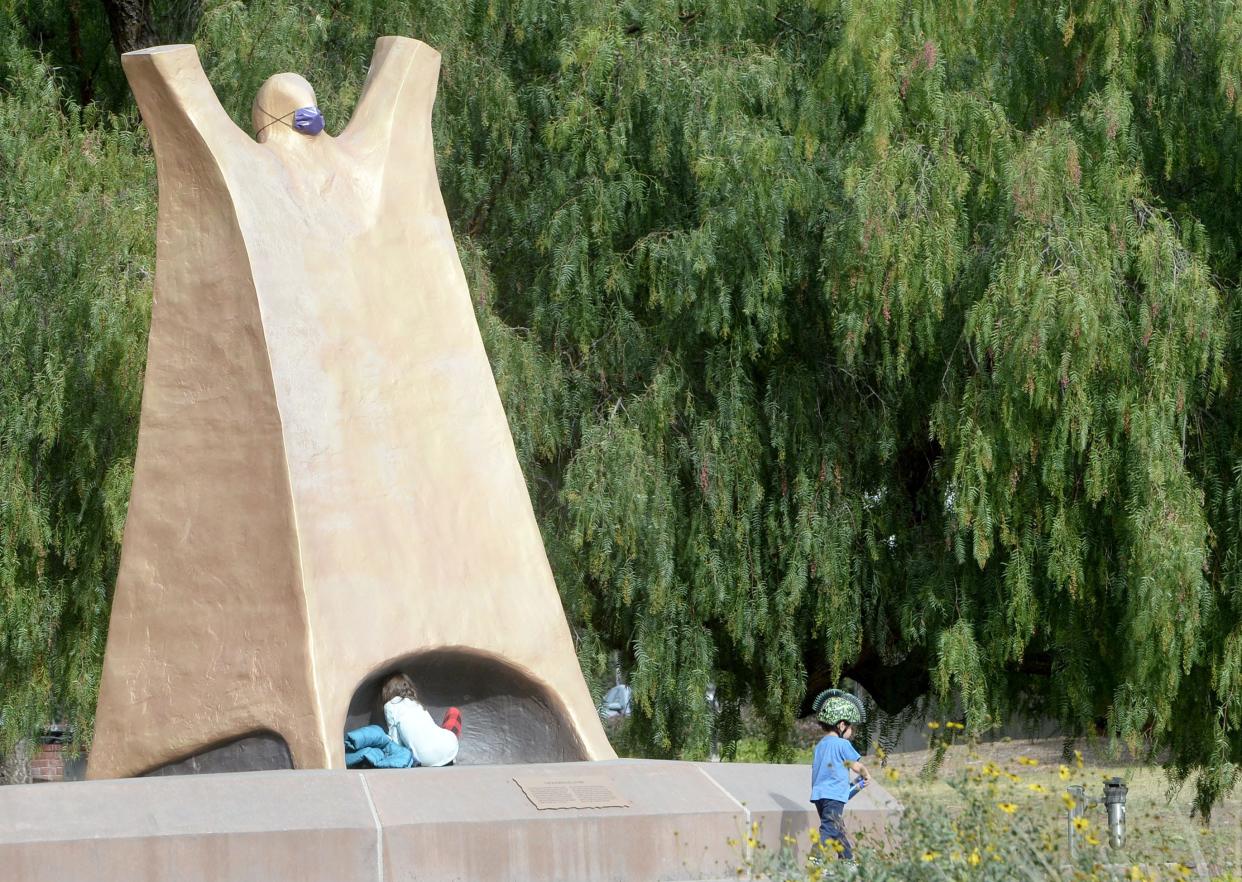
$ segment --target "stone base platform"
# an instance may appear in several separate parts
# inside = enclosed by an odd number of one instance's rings
[[[752,823],[760,825],[756,838],[771,850],[780,849],[784,836],[795,836],[804,850],[817,819],[807,800],[810,774],[807,766],[619,760],[602,762],[363,771],[278,771],[0,787],[0,876],[6,882],[328,882],[491,882],[568,882],[737,879]],[[537,776],[564,779],[582,775],[604,780],[631,805],[625,808],[537,809],[513,778]],[[851,832],[879,833],[898,816],[900,806],[875,784],[850,801],[845,815]]]

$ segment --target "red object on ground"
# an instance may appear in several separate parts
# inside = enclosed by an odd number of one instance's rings
[[[460,710],[456,707],[449,707],[445,714],[441,727],[453,732],[456,737],[461,738],[462,724],[462,719]]]

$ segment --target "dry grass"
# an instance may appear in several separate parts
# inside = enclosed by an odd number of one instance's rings
[[[1007,739],[973,745],[949,744],[938,759],[934,746],[962,733],[942,728],[926,731],[930,749],[892,754],[881,760],[873,749],[864,760],[879,780],[906,805],[941,805],[952,814],[964,803],[954,784],[973,771],[981,781],[994,783],[998,790],[997,800],[1017,804],[1018,811],[1032,815],[1065,850],[1067,818],[1062,797],[1069,784],[1084,784],[1089,796],[1100,796],[1104,778],[1121,777],[1128,785],[1126,845],[1118,851],[1100,848],[1100,860],[1123,865],[1157,868],[1181,864],[1192,868],[1191,878],[1242,882],[1242,788],[1220,803],[1207,823],[1192,815],[1194,789],[1192,781],[1173,788],[1160,766],[1110,754],[1103,742],[1076,742],[1067,746],[1062,739]],[[799,725],[788,761],[809,764],[813,745],[823,735],[816,724]],[[761,761],[768,759],[764,742],[750,737],[739,746],[739,760]],[[1105,813],[1101,806],[1087,810],[1093,833],[1106,842]],[[1072,751],[1081,752],[1081,769]],[[993,767],[995,776],[984,772]]]
[[[950,813],[961,800],[951,783],[972,772],[985,780],[994,780],[1004,800],[1017,804],[1020,811],[1046,816],[1046,827],[1064,839],[1066,819],[1061,795],[1069,784],[1085,784],[1089,796],[1100,796],[1102,780],[1115,776],[1124,779],[1129,789],[1127,804],[1127,840],[1123,850],[1103,852],[1111,863],[1159,866],[1179,863],[1192,867],[1197,878],[1218,878],[1242,875],[1242,794],[1236,792],[1215,808],[1209,823],[1192,816],[1193,784],[1173,788],[1160,767],[1107,755],[1102,745],[1070,745],[1082,753],[1081,768],[1072,753],[1066,758],[1064,741],[1057,739],[1007,740],[984,744],[948,746],[938,767],[931,765],[937,751],[929,750],[890,755],[882,761],[870,756],[871,769],[904,804],[940,802]],[[1097,834],[1104,840],[1105,817],[1103,807],[1091,807],[1087,816]],[[944,737],[943,731],[928,733],[932,741]]]

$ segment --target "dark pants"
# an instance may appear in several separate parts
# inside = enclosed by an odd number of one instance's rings
[[[830,799],[818,799],[814,801],[820,817],[820,826],[819,830],[821,843],[826,850],[836,851],[832,844],[833,840],[841,845],[842,850],[838,853],[841,859],[852,860],[852,848],[845,831],[843,816],[844,802]]]

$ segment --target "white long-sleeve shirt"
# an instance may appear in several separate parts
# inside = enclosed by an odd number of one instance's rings
[[[458,738],[452,732],[437,725],[431,716],[421,704],[415,700],[398,697],[389,701],[384,707],[384,711],[389,737],[409,748],[413,753],[417,764],[425,766],[443,766],[455,761],[459,746]]]

